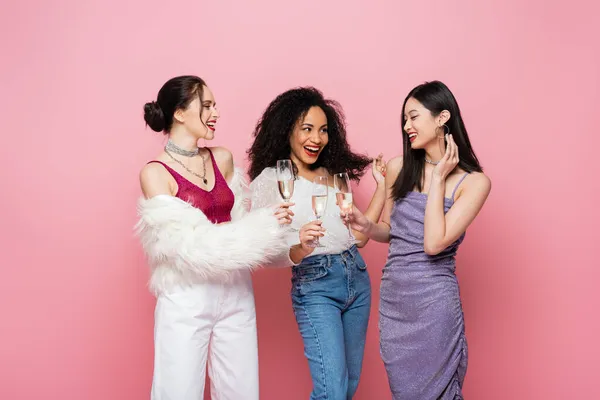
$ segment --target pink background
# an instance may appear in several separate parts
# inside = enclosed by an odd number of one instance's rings
[[[85,2],[69,0],[4,2],[0,14],[2,59],[0,108],[4,141],[0,151],[2,277],[0,281],[0,399],[136,400],[149,398],[152,367],[153,300],[145,286],[149,271],[133,233],[139,169],[159,151],[164,139],[143,126],[142,107],[169,77],[191,73],[204,77],[216,95],[222,115],[214,144],[228,147],[243,166],[253,124],[272,97],[295,85],[314,85],[341,102],[346,111],[352,148],[374,155],[383,150],[387,159],[401,152],[399,121],[404,94],[424,80],[440,79],[449,85],[459,100],[476,151],[493,182],[493,191],[483,211],[469,230],[457,262],[466,319],[470,358],[465,390],[466,399],[599,399],[598,372],[600,325],[598,318],[598,205],[598,108],[599,101],[598,6],[591,2],[502,1],[492,5],[479,1],[276,1],[139,1]],[[307,399],[311,382],[289,300],[289,270],[257,272],[255,282],[259,327],[261,394],[263,399]],[[379,357],[377,319],[378,301],[374,301],[362,378],[356,399],[390,399],[386,376]],[[376,299],[387,246],[371,243],[363,252],[369,265]],[[363,205],[374,188],[370,176],[357,188]]]

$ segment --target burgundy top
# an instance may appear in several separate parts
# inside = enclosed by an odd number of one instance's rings
[[[215,183],[213,188],[209,191],[203,189],[191,182],[161,161],[149,161],[161,164],[174,178],[178,186],[176,197],[189,203],[203,212],[212,223],[222,223],[231,221],[231,213],[234,203],[234,195],[220,171],[217,165],[211,150],[207,148],[211,157],[215,178]]]

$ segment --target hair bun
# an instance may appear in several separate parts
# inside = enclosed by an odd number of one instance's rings
[[[144,119],[149,127],[153,130],[157,132],[162,132],[165,127],[165,123],[164,114],[160,106],[156,101],[145,103],[144,108]]]

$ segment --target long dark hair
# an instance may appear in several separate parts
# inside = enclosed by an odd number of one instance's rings
[[[200,100],[200,115],[202,112],[202,107],[203,88],[207,85],[202,79],[196,76],[187,75],[172,78],[165,83],[158,92],[157,100],[144,104],[144,119],[147,125],[154,131],[159,132],[169,133],[173,124],[173,119],[175,111],[182,109],[186,109],[193,100],[198,97]]]
[[[250,179],[254,179],[266,168],[276,166],[277,160],[289,158],[291,152],[290,139],[297,121],[304,117],[311,107],[321,107],[327,118],[329,142],[323,149],[316,162],[310,166],[312,170],[323,166],[330,174],[346,172],[351,179],[358,180],[364,173],[371,161],[369,157],[352,152],[346,138],[345,118],[341,106],[336,101],[325,99],[320,91],[312,87],[302,87],[289,90],[281,94],[269,104],[256,126],[253,133],[255,140],[247,153],[250,161],[249,172]]]
[[[460,159],[458,166],[466,172],[483,172],[482,168],[472,148],[460,111],[458,104],[453,94],[445,84],[439,81],[430,81],[422,84],[412,89],[405,99],[402,109],[403,166],[393,186],[392,195],[394,200],[403,199],[405,195],[416,187],[417,191],[422,191],[425,154],[425,149],[412,149],[408,136],[404,129],[406,122],[404,110],[409,98],[413,98],[420,102],[434,117],[439,115],[442,111],[447,110],[450,114],[450,118],[445,124],[457,145]]]

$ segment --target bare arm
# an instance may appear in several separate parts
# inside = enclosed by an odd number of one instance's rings
[[[451,136],[449,137],[447,150],[443,158],[432,173],[432,179],[429,191],[425,213],[424,230],[424,251],[430,255],[439,254],[462,235],[478,214],[486,200],[491,189],[491,183],[488,177],[481,173],[475,173],[466,180],[460,196],[448,212],[444,214],[445,179],[458,163],[458,149]]]
[[[144,166],[139,175],[140,184],[144,197],[148,199],[160,194],[173,195],[177,191],[176,184],[171,183],[172,179],[170,175],[163,166],[157,163],[151,163]]]
[[[368,234],[374,241],[385,243],[389,243],[390,239],[390,233],[391,225],[390,221],[394,203],[392,192],[394,184],[399,174],[402,167],[402,157],[396,157],[388,162],[386,178],[385,182],[386,190],[385,203],[382,217],[380,222],[376,224],[370,224]]]
[[[444,214],[445,179],[438,177],[433,177],[429,192],[425,214],[424,231],[425,229],[424,248],[425,252],[430,255],[439,254],[462,235],[478,214],[486,200],[491,189],[491,183],[488,177],[480,173],[476,173],[464,185],[461,195],[448,212]]]
[[[358,209],[354,208],[350,216],[351,223],[354,230],[361,232],[368,237],[378,242],[387,243],[390,239],[390,219],[394,202],[392,194],[392,187],[402,167],[402,157],[396,157],[388,162],[386,170],[385,185],[385,202],[383,208],[383,214],[380,222],[370,220],[366,215],[362,215]]]
[[[367,209],[364,214],[367,219],[373,223],[377,224],[379,220],[386,201],[386,190],[385,183],[381,183],[377,185],[377,186],[370,203]],[[353,229],[354,236],[358,240],[357,247],[361,248],[365,246],[368,242],[369,238],[366,234],[359,231]]]
[[[215,158],[217,165],[221,173],[227,182],[230,183],[232,178],[234,174],[234,165],[233,156],[231,152],[227,149],[223,147],[215,147],[211,149]],[[209,162],[210,158],[206,161]]]
[[[306,257],[311,253],[308,250],[304,249],[301,244],[298,244],[291,247],[289,252],[289,256],[291,260],[294,264],[298,264]]]
[[[377,158],[373,160],[372,171],[373,176],[377,184],[376,188],[369,205],[364,215],[370,221],[374,223],[378,223],[384,207],[386,198],[386,186],[385,182],[386,166],[381,153]],[[357,247],[362,248],[368,243],[369,237],[363,233],[353,230],[354,236],[358,240]]]

